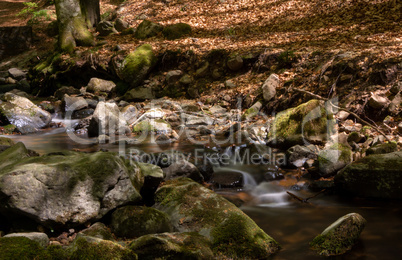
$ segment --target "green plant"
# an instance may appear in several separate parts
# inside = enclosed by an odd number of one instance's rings
[[[227,33],[231,36],[235,35],[236,33],[235,29],[231,27],[227,29]]]
[[[50,17],[46,9],[37,10],[38,8],[38,4],[34,2],[24,2],[25,7],[17,14],[17,16],[26,17],[30,17],[31,15],[31,19],[28,20],[28,24],[34,24],[38,23],[42,20],[50,20]]]

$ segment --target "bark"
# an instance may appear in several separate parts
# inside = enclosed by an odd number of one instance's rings
[[[59,46],[62,51],[72,52],[74,48],[78,45],[85,46],[90,46],[94,45],[94,40],[93,35],[89,32],[87,24],[83,15],[81,11],[80,0],[55,0],[56,12],[59,25]]]
[[[96,27],[96,26],[100,21],[100,7],[99,0],[80,0],[81,7],[81,11],[83,15],[86,19],[88,26],[92,27]]]

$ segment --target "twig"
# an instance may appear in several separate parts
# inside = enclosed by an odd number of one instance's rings
[[[288,191],[286,191],[286,193],[297,200],[302,203],[308,203],[307,200],[304,199]]]
[[[342,110],[349,113],[359,120],[361,122],[371,127],[376,131],[382,135],[386,138],[388,142],[392,142],[391,141],[384,132],[374,125],[365,120],[360,117],[355,113],[346,108],[337,106],[332,103],[331,100],[305,90],[292,88],[294,91],[303,93],[314,97],[320,100],[328,101],[330,105],[340,110]]]

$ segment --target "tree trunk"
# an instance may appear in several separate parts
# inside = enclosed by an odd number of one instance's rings
[[[62,51],[70,52],[70,54],[77,45],[86,46],[90,46],[94,45],[94,40],[93,35],[89,32],[87,24],[83,15],[81,11],[80,0],[55,0],[56,12],[59,25],[59,40],[58,44]]]
[[[86,19],[88,26],[92,27],[96,27],[96,26],[100,21],[100,7],[99,0],[80,0],[81,7],[81,11],[83,15]]]

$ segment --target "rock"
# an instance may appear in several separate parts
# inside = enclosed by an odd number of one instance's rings
[[[226,80],[224,84],[226,88],[235,88],[236,86],[233,82],[232,80]]]
[[[88,117],[92,115],[93,115],[94,111],[94,109],[90,108],[86,108],[88,109],[83,109],[78,111],[74,111],[73,115],[72,116],[73,119],[83,119]]]
[[[186,86],[191,84],[193,82],[193,78],[189,75],[187,74],[185,74],[180,78],[179,83]]]
[[[264,100],[268,102],[269,101],[275,97],[276,93],[276,89],[279,88],[280,82],[280,80],[277,74],[271,74],[262,86],[263,96]]]
[[[95,223],[89,227],[79,232],[82,234],[86,236],[89,236],[97,238],[104,240],[109,240],[113,241],[115,240],[111,232],[106,226],[106,225],[100,222],[97,222]]]
[[[166,38],[169,40],[173,40],[178,39],[186,35],[192,34],[191,33],[191,26],[185,23],[178,23],[176,24],[166,25],[162,32],[165,38]]]
[[[241,69],[243,66],[243,59],[238,55],[235,56],[228,59],[227,64],[228,68],[233,71],[237,71]]]
[[[122,97],[126,100],[131,101],[141,101],[150,100],[155,98],[152,88],[148,87],[137,87],[126,92],[124,96]]]
[[[140,237],[144,235],[168,232],[172,232],[173,228],[169,222],[169,218],[167,214],[163,212],[153,208],[140,206],[127,206],[120,208],[113,212],[111,222],[111,227],[114,234],[119,237],[130,238],[135,238]]]
[[[387,153],[396,152],[398,148],[396,143],[394,142],[390,142],[392,143],[375,144],[377,145],[371,147],[366,151],[366,155],[377,154],[385,154]]]
[[[5,169],[7,165],[8,166],[16,163],[23,159],[31,156],[30,152],[26,149],[25,145],[21,142],[17,142],[19,143],[9,146],[7,145],[5,150],[0,153],[0,169]],[[6,143],[10,144],[10,141]]]
[[[119,32],[121,32],[129,28],[129,26],[127,22],[120,18],[117,18],[115,22],[115,26],[114,24],[115,29]]]
[[[206,76],[209,70],[209,63],[207,60],[200,68],[196,70],[195,74],[195,78],[196,77],[200,78]]]
[[[0,103],[0,113],[4,115],[8,120],[12,124],[16,126],[20,132],[24,134],[36,132],[40,129],[46,127],[51,121],[51,116],[48,112],[43,110],[34,104],[29,100],[27,98],[21,97],[11,93],[5,93],[4,98],[5,102]]]
[[[100,21],[96,27],[97,32],[99,32],[99,36],[107,36],[115,33],[119,33],[118,32],[114,27],[113,24],[109,21]]]
[[[95,110],[92,118],[89,125],[88,130],[88,135],[94,137],[101,135],[123,135],[131,132],[124,118],[120,116],[120,112],[117,105],[114,103],[106,103],[102,101],[98,103],[98,104]]]
[[[198,104],[194,102],[189,102],[191,103],[185,103],[181,105],[182,109],[182,111],[187,112],[199,112],[201,110],[199,105]]]
[[[183,73],[181,70],[172,70],[174,71],[169,71],[166,75],[166,80],[167,84],[172,85],[173,85],[178,81],[179,81]]]
[[[73,95],[80,94],[80,90],[75,88],[71,86],[64,86],[55,91],[54,95],[57,99],[62,100],[65,94],[69,95]]]
[[[98,93],[98,94],[102,92],[108,93],[112,92],[116,88],[116,84],[112,81],[105,80],[97,78],[91,78],[87,86],[87,91],[88,91],[92,93]]]
[[[401,111],[402,105],[402,97],[400,93],[399,93],[395,95],[395,96],[392,100],[389,105],[388,110],[391,114],[397,114]]]
[[[348,136],[347,138],[347,142],[349,143],[356,142],[354,143],[359,143],[364,137],[363,135],[357,132],[351,132]]]
[[[212,132],[212,130],[211,130],[205,126],[203,125],[202,125],[197,128],[201,136],[202,135],[210,135]]]
[[[252,118],[258,114],[262,107],[262,103],[258,101],[255,104],[245,111],[243,115],[242,116],[243,119],[248,120]]]
[[[121,110],[121,114],[123,117],[127,122],[130,126],[136,120],[138,115],[138,111],[136,107],[132,105],[127,105]]]
[[[144,20],[137,28],[135,34],[134,33],[135,38],[140,39],[144,39],[149,38],[155,36],[163,30],[163,26],[157,23],[152,22],[148,20]]]
[[[37,232],[30,232],[26,233],[11,233],[4,236],[5,237],[25,237],[31,240],[36,242],[41,246],[44,248],[46,248],[47,247],[49,243],[49,239],[47,235],[45,233]]]
[[[130,259],[137,260],[138,258],[136,254],[131,250],[117,243],[108,240],[104,240],[88,237],[83,237],[77,236],[73,243],[68,250],[70,255],[67,259],[95,259],[104,260],[108,259],[121,260]]]
[[[324,103],[318,100],[311,100],[306,103],[302,104],[297,107],[288,109],[277,114],[275,118],[270,125],[270,130],[268,134],[268,145],[278,147],[285,149],[298,144],[305,145],[312,143],[322,143],[328,140],[334,131],[335,120],[333,118],[333,114],[325,110]]]
[[[15,144],[15,143],[12,139],[5,137],[1,137],[0,135],[0,146],[11,146]]]
[[[191,163],[185,160],[180,160],[173,163],[168,167],[167,168],[163,168],[163,172],[165,173],[166,178],[164,179],[169,180],[181,177],[186,177],[191,179],[200,183],[204,181],[204,179],[202,175],[199,171],[197,167]]]
[[[219,189],[224,188],[234,188],[243,187],[244,185],[244,180],[243,175],[241,172],[231,171],[220,171],[214,173],[211,178],[211,182],[215,187]]]
[[[0,254],[3,259],[49,259],[49,255],[46,253],[44,248],[37,242],[25,237],[2,237],[0,240]]]
[[[124,81],[129,84],[132,89],[139,86],[154,66],[157,60],[155,55],[152,49],[152,46],[148,44],[144,44],[139,46],[124,59],[120,68],[118,72],[120,78]]]
[[[181,233],[177,232],[175,233],[169,233],[146,235],[139,238],[130,243],[129,248],[138,254],[139,259],[214,259],[213,251],[210,248],[210,241],[203,236],[193,232],[185,232]]]
[[[209,109],[210,112],[215,115],[223,114],[227,112],[227,109],[222,107],[219,105],[215,105]]]
[[[165,120],[161,119],[146,119],[138,123],[133,126],[133,132],[136,133],[148,133],[152,132],[161,133],[170,133],[172,129],[171,128],[171,127]]]
[[[306,146],[295,145],[287,150],[288,160],[289,163],[296,167],[301,167],[305,164],[307,160],[311,159],[316,160],[317,158],[318,150],[314,145],[310,145]]]
[[[16,163],[0,170],[0,198],[2,202],[0,209],[2,215],[14,218],[19,215],[27,216],[44,226],[52,228],[68,223],[72,225],[81,225],[85,223],[98,220],[110,211],[123,204],[139,202],[141,198],[139,192],[143,184],[144,179],[137,167],[121,158],[118,154],[109,152],[100,152],[89,154],[74,152],[59,153],[23,159]]]
[[[365,226],[366,221],[360,214],[356,213],[350,213],[340,218],[323,231],[321,234],[314,238],[310,245],[317,253],[323,256],[328,256],[341,255],[345,253],[351,249],[357,241],[361,233]]]
[[[143,187],[146,188],[153,189],[153,193],[159,185],[164,179],[165,175],[161,168],[159,166],[152,164],[147,163],[137,162],[137,166],[141,169],[141,172],[144,177],[144,183]]]
[[[8,70],[9,75],[14,79],[19,80],[17,81],[24,79],[22,78],[26,78],[26,74],[28,74],[17,68],[12,68]]]
[[[380,96],[374,93],[373,92],[368,102],[368,104],[371,108],[376,109],[381,109],[387,106],[390,102],[388,99],[388,98]]]
[[[321,176],[328,177],[336,174],[338,170],[342,169],[347,165],[352,162],[352,153],[351,148],[347,146],[339,143],[332,144],[328,149],[323,150],[318,153],[318,165]]]
[[[397,81],[399,82],[395,82],[395,84],[391,87],[390,92],[395,95],[396,95],[402,91],[402,81]]]
[[[80,110],[88,107],[88,104],[86,100],[82,97],[75,97],[65,94],[63,99],[64,109],[67,115],[67,118],[71,118],[72,112]]]
[[[335,177],[335,185],[340,192],[365,197],[395,199],[402,199],[402,188],[400,184],[402,181],[402,159],[401,161],[402,151],[384,154],[375,154],[364,157],[361,159],[350,164],[338,173]]]
[[[214,120],[211,117],[207,116],[202,116],[198,117],[198,116],[191,115],[187,117],[186,124],[187,126],[196,125],[212,125]]]
[[[169,215],[174,228],[180,232],[197,232],[210,240],[211,248],[215,255],[223,258],[242,259],[253,259],[266,258],[275,253],[280,249],[278,243],[258,227],[253,220],[252,220],[234,205],[219,195],[197,183],[187,178],[180,178],[168,181],[156,191],[155,198],[156,203],[155,208],[165,212]]]

